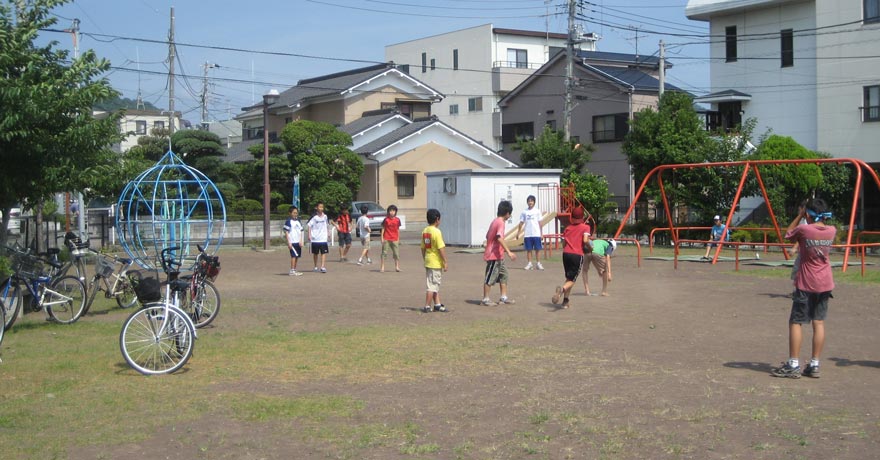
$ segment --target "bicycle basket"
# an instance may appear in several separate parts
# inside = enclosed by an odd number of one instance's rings
[[[44,264],[42,260],[34,256],[16,252],[12,252],[9,254],[12,262],[12,270],[21,277],[31,279],[38,278],[44,274]]]
[[[205,256],[201,262],[203,270],[207,279],[214,281],[219,274],[220,270],[220,264],[218,256]]]
[[[110,277],[113,273],[115,269],[114,264],[107,260],[107,258],[103,256],[99,256],[96,260],[96,274],[103,277]]]
[[[157,277],[144,277],[140,279],[135,279],[135,277],[130,277],[135,292],[140,303],[144,305],[150,302],[154,302],[162,300],[161,285]]]

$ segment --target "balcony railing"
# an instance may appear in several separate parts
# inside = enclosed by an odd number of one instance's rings
[[[862,122],[875,122],[880,121],[880,106],[869,106],[865,107],[858,107],[862,113]]]
[[[528,62],[516,61],[494,61],[492,67],[495,68],[509,68],[532,69],[537,69],[541,67],[543,63]]]

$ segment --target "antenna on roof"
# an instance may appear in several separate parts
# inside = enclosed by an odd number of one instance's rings
[[[136,47],[136,57],[137,61],[136,63],[137,67],[138,85],[138,90],[136,100],[136,110],[145,110],[145,105],[142,98],[141,85],[141,77],[139,53],[139,49],[140,48]]]

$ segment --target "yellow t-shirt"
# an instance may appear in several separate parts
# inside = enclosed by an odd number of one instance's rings
[[[422,232],[422,239],[420,247],[425,250],[424,264],[426,268],[443,269],[443,261],[440,255],[440,249],[444,249],[445,245],[442,237],[442,233],[438,227],[429,224]]]

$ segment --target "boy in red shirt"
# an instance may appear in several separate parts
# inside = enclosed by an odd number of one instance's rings
[[[336,227],[338,232],[339,246],[340,262],[347,262],[347,255],[351,247],[352,242],[351,231],[351,217],[348,208],[343,208],[336,221]]]
[[[483,298],[480,305],[493,306],[503,304],[513,304],[514,300],[507,297],[508,272],[504,262],[505,254],[509,255],[511,261],[516,260],[516,255],[509,249],[504,240],[505,222],[510,218],[513,208],[511,202],[504,200],[499,203],[497,210],[497,216],[490,225],[486,237],[486,248],[484,252],[484,258],[486,265],[483,287]],[[499,283],[501,297],[498,303],[492,301],[489,297],[491,286]]]
[[[390,205],[387,210],[387,215],[382,224],[381,234],[382,244],[382,248],[380,272],[385,272],[385,258],[390,250],[395,263],[395,270],[400,273],[399,254],[399,230],[401,226],[401,221],[396,215],[399,209],[394,205]]]
[[[554,294],[551,299],[553,304],[559,304],[561,297],[562,301],[562,308],[565,309],[569,307],[569,296],[572,288],[580,272],[584,257],[584,244],[589,244],[590,227],[584,223],[584,210],[580,206],[571,211],[570,224],[563,230],[564,246],[562,257],[565,279],[563,286],[557,286]]]

